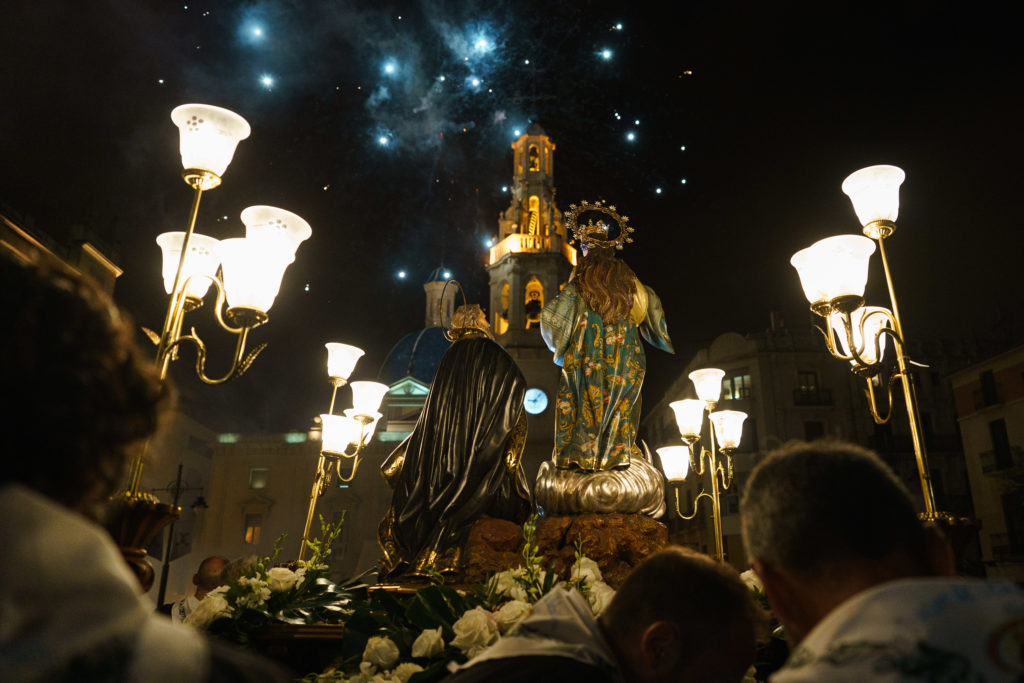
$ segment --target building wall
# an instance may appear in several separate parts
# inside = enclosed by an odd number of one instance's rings
[[[1019,347],[954,373],[951,377],[970,486],[975,504],[975,515],[981,524],[980,535],[981,555],[989,576],[1024,581],[1024,347]]]
[[[242,435],[221,435],[213,448],[213,462],[207,499],[210,503],[194,554],[197,561],[209,555],[221,555],[231,559],[269,555],[278,537],[285,535],[279,562],[297,559],[319,453],[319,434],[316,430],[305,433]],[[390,501],[390,492],[379,473],[380,464],[395,444],[383,444],[375,440],[361,453],[359,468],[351,483],[341,483],[336,474],[323,495],[318,498],[310,533],[311,538],[319,537],[319,515],[332,524],[345,516],[341,534],[329,560],[335,580],[341,580],[373,566],[380,556],[376,541],[377,527]],[[258,537],[246,532],[257,520],[260,526]],[[346,477],[351,473],[347,462],[342,471]]]

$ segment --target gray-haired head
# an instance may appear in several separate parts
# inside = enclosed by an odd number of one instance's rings
[[[822,440],[809,443],[791,443],[773,452],[754,468],[745,488],[741,504],[742,532],[748,557],[764,563],[807,574],[842,576],[848,567],[898,555],[925,569],[928,561],[926,533],[907,491],[888,466],[874,453],[858,446],[833,440]]]

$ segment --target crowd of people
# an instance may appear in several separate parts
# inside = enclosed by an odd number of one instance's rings
[[[11,427],[5,436],[5,466],[0,472],[0,545],[6,552],[0,567],[0,680],[287,681],[289,674],[270,661],[230,650],[151,610],[109,536],[92,518],[123,477],[133,448],[155,431],[167,391],[133,341],[129,320],[90,282],[56,263],[34,264],[0,250],[0,300],[11,327],[0,338],[0,413]],[[1012,583],[955,577],[949,548],[935,528],[920,521],[908,493],[877,455],[851,444],[828,441],[789,445],[766,456],[752,471],[740,504],[746,553],[789,643],[792,652],[771,681],[1024,681],[1024,594]],[[658,681],[741,681],[750,671],[765,616],[733,568],[692,551],[671,547],[645,559],[624,582],[604,613],[596,619],[579,593],[556,589],[535,605],[533,614],[505,637],[452,673],[452,682],[529,680]],[[194,602],[223,580],[224,558],[208,558],[196,573]],[[187,599],[172,608],[172,617],[183,617],[195,603]]]

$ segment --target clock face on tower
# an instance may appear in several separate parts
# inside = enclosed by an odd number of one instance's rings
[[[534,415],[539,414],[545,410],[548,404],[548,398],[543,390],[534,387],[526,390],[524,401],[524,407],[527,412]]]

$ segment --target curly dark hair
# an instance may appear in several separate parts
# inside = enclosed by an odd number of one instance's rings
[[[133,446],[153,433],[170,391],[133,340],[133,327],[129,320],[93,282],[51,258],[29,262],[0,247],[0,307],[10,326],[0,337],[0,412],[7,426],[0,484],[17,482],[30,487],[68,507],[81,508],[110,494],[123,480]]]
[[[626,263],[615,257],[614,250],[602,248],[591,248],[577,265],[574,278],[581,295],[589,308],[597,313],[605,323],[620,322],[628,316],[632,307],[635,290],[635,275]]]

